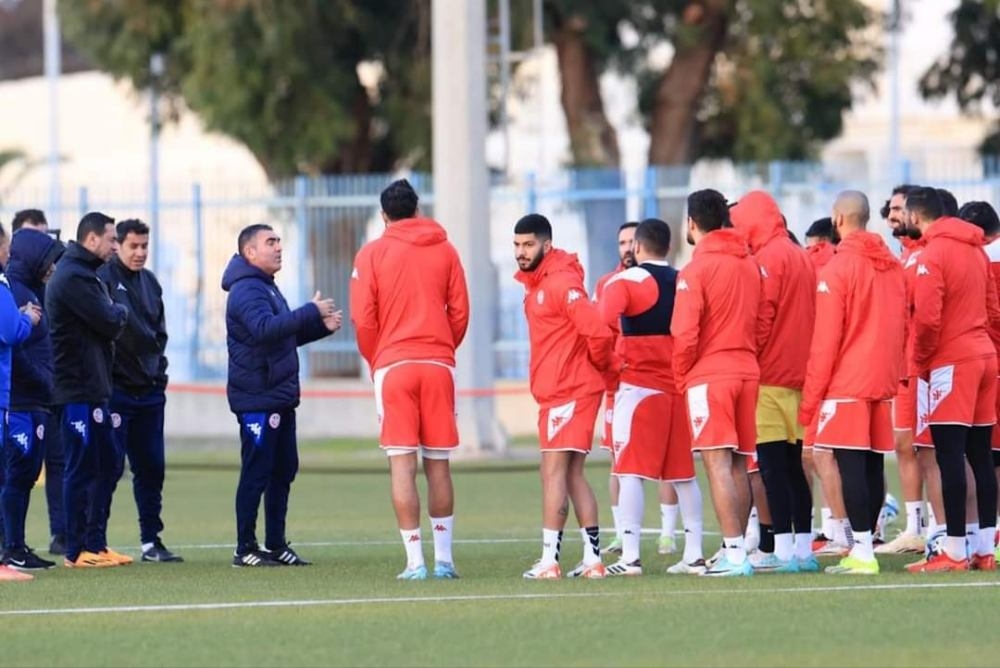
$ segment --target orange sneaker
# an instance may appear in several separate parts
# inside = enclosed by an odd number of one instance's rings
[[[607,576],[606,568],[603,563],[597,562],[590,564],[586,564],[581,562],[567,574],[567,577],[572,578],[595,579],[603,579]]]
[[[970,565],[970,570],[989,571],[995,571],[997,568],[995,556],[994,554],[982,555],[973,555]]]
[[[100,554],[117,565],[125,566],[123,565],[130,565],[134,563],[134,559],[131,557],[117,552],[106,547]]]
[[[545,564],[540,561],[534,564],[532,568],[523,573],[523,578],[536,580],[547,579],[560,579],[562,575],[561,569],[559,564],[555,562],[549,564]]]
[[[0,581],[29,581],[34,579],[34,576],[27,573],[24,573],[4,565],[0,565]]]
[[[932,555],[930,558],[910,564],[905,567],[908,572],[913,573],[934,573],[960,571],[969,571],[969,559],[955,560],[943,552]]]
[[[70,568],[104,568],[117,566],[117,563],[107,558],[105,555],[86,551],[80,553],[75,561],[71,561],[67,558],[64,559],[64,566]]]

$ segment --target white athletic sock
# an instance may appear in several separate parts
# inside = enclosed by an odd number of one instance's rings
[[[869,561],[875,559],[873,544],[873,537],[871,531],[858,532],[854,530],[853,535],[854,544],[850,551],[851,556],[862,560]]]
[[[836,529],[836,523],[833,518],[832,511],[829,507],[821,507],[821,534],[830,540],[835,540],[837,532]]]
[[[452,548],[452,543],[454,516],[438,518],[430,517],[433,534],[435,559],[436,562],[453,563]]]
[[[620,542],[622,539],[621,516],[621,510],[620,487],[619,489],[619,504],[611,506],[614,528],[616,537]]]
[[[979,528],[978,521],[974,522],[966,523],[966,555],[968,556],[975,552],[978,545],[978,540]]]
[[[794,547],[795,555],[798,559],[803,560],[809,559],[813,555],[812,548],[813,533],[800,533],[794,535]]]
[[[413,569],[425,564],[422,548],[421,528],[411,530],[400,530],[400,534],[403,541],[407,557],[407,567]]]
[[[660,504],[661,514],[661,536],[675,537],[675,535],[679,511],[679,504]]]
[[[912,535],[919,535],[921,530],[922,523],[921,519],[923,502],[919,501],[911,502],[905,502],[906,516],[906,526],[904,533]]]
[[[641,529],[644,507],[644,493],[642,480],[635,476],[624,476],[619,476],[619,510],[622,541],[622,562],[631,563],[640,559],[640,547]]]
[[[726,557],[731,564],[738,565],[743,564],[747,557],[743,535],[737,537],[724,537],[723,541],[725,547]]]
[[[928,502],[927,506],[928,526],[929,528],[938,526],[938,520],[931,504]]]
[[[559,556],[561,545],[562,535],[562,531],[543,528],[542,533],[542,556],[540,561],[544,565],[550,565],[559,562]]]
[[[704,558],[703,551],[703,514],[702,495],[697,480],[689,480],[673,484],[678,497],[678,505],[685,531],[685,539],[683,560],[689,564]]]
[[[976,555],[985,556],[994,554],[996,530],[995,527],[989,527],[978,529],[978,545],[975,549]]]
[[[966,551],[966,536],[959,537],[947,536],[944,541],[944,551],[952,560],[960,561],[967,558]]]
[[[790,561],[795,554],[794,549],[794,537],[792,533],[784,533],[782,534],[775,534],[774,538],[775,542],[775,557],[782,561]]]
[[[852,548],[857,538],[855,537],[849,521],[846,517],[840,521],[841,523],[841,532],[842,544]]]

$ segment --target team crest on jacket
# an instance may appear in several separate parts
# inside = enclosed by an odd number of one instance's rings
[[[575,289],[571,289],[567,294],[567,303],[572,303],[579,299],[583,296],[580,291]]]
[[[93,419],[96,424],[102,424],[104,420],[104,416],[102,410],[99,408],[95,408],[92,415]]]
[[[276,429],[280,426],[281,418],[278,413],[272,413],[269,418],[269,424],[272,429]]]
[[[536,298],[537,304],[542,305],[544,301],[544,291],[540,290],[536,293]]]
[[[36,436],[39,441],[44,440],[45,429],[43,424],[39,424],[36,429]]]
[[[830,289],[826,281],[819,281],[817,288],[817,293],[830,293]]]
[[[930,274],[929,270],[925,264],[919,264],[916,271],[916,276],[926,275]]]

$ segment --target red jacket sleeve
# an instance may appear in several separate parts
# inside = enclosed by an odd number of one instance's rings
[[[914,311],[913,316],[914,338],[914,362],[917,369],[921,374],[925,373],[932,357],[937,351],[942,323],[943,302],[946,288],[942,269],[926,249],[919,258],[914,285]]]
[[[992,263],[989,264],[989,279],[987,289],[987,311],[989,326],[989,333],[996,349],[1000,351],[1000,291],[998,291],[997,283],[1000,278],[1000,265]]]
[[[817,284],[816,317],[799,414],[799,424],[807,425],[811,423],[821,403],[825,399],[845,332],[847,285],[847,279],[828,267],[821,271]]]
[[[695,272],[682,270],[678,276],[673,315],[671,323],[671,331],[674,337],[673,368],[680,390],[686,385],[685,378],[697,360],[700,341],[701,320],[704,308],[704,294],[699,278]]]
[[[464,339],[468,328],[470,313],[468,289],[464,270],[457,252],[453,250],[453,260],[451,266],[448,287],[448,293],[447,310],[449,323],[452,331],[455,347],[458,348]]]
[[[771,337],[775,320],[782,282],[784,278],[784,271],[777,262],[768,264],[768,266],[759,263],[761,278],[761,295],[755,329],[757,350],[759,355],[764,349]]]
[[[603,286],[597,304],[601,318],[605,325],[617,332],[620,328],[620,319],[629,307],[629,296],[628,287],[622,279]]]
[[[370,366],[374,357],[379,331],[377,288],[368,250],[365,246],[356,256],[350,283],[350,317],[356,332],[357,343],[360,353]]]
[[[603,372],[609,369],[613,363],[614,333],[602,321],[596,306],[587,297],[585,290],[580,286],[568,286],[568,289],[560,290],[558,296],[565,312],[577,331],[587,342],[589,359],[596,369]]]

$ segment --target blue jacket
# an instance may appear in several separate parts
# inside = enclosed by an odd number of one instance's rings
[[[41,319],[28,338],[13,350],[12,385],[10,406],[13,411],[22,412],[46,411],[51,407],[54,377],[54,366],[47,311],[43,310]],[[30,302],[42,306],[44,299],[44,278],[50,267],[57,261],[64,251],[64,245],[44,233],[33,229],[25,228],[14,234],[11,244],[11,253],[6,272],[16,304],[21,307]]]
[[[228,362],[227,395],[231,409],[235,414],[284,410],[298,406],[300,399],[299,368],[297,347],[329,335],[316,306],[309,302],[292,312],[271,276],[250,264],[242,256],[234,255],[222,277],[222,289],[228,292],[226,315]]]
[[[0,273],[0,410],[5,410],[9,408],[11,377],[12,348],[27,339],[32,329],[31,321],[28,315],[20,312],[14,300],[6,274]]]

